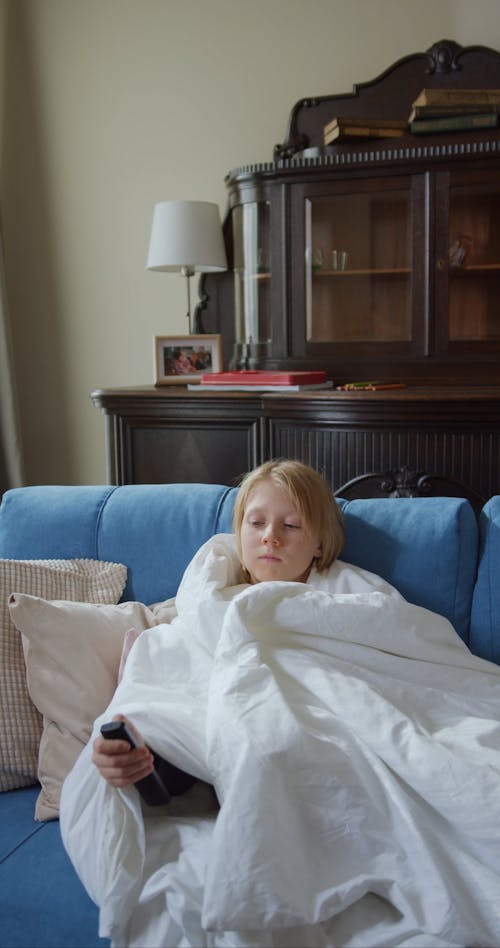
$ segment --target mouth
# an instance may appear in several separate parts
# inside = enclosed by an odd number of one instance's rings
[[[281,558],[271,555],[265,555],[260,557],[259,556],[259,560],[267,562],[281,562]]]

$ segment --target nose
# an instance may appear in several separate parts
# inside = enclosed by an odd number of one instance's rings
[[[279,536],[277,531],[271,523],[266,528],[265,532],[263,536],[263,542],[274,546],[279,543]]]

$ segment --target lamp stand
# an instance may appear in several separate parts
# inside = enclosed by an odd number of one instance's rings
[[[186,277],[187,297],[187,310],[186,315],[188,322],[188,334],[192,335],[191,334],[192,329],[191,324],[191,309],[190,286],[190,278],[194,275],[195,271],[194,267],[190,265],[185,265],[181,267],[181,274]]]

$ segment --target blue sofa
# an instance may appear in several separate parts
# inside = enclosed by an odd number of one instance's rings
[[[124,599],[152,603],[174,596],[184,569],[197,548],[214,533],[230,531],[235,490],[220,485],[184,485],[98,486],[66,487],[52,486],[20,488],[5,493],[0,508],[0,557],[10,559],[89,558],[125,563],[129,570]],[[396,586],[408,600],[447,616],[475,654],[500,663],[500,496],[487,502],[478,522],[468,502],[457,498],[384,499],[341,501],[346,523],[346,543],[342,558],[379,574]],[[0,793],[0,947],[10,948],[17,946],[79,948],[108,944],[97,936],[97,910],[85,893],[61,845],[58,822],[36,823],[33,815],[37,786]]]

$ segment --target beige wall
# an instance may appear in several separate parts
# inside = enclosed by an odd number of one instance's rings
[[[289,110],[302,96],[348,91],[354,82],[372,79],[400,56],[427,48],[441,38],[453,39],[465,45],[480,43],[500,48],[500,0],[313,0],[0,0],[0,51],[5,40],[5,79],[0,85],[2,215],[9,296],[29,482],[89,483],[105,481],[104,420],[88,396],[93,388],[144,384],[152,381],[152,335],[185,331],[183,282],[179,276],[146,272],[145,264],[153,204],[161,199],[190,198],[216,201],[225,212],[224,173],[241,164],[271,160],[273,145],[284,138]]]
[[[7,13],[7,6],[8,0],[0,0],[0,162],[1,162],[3,133],[3,114],[4,92],[5,76],[6,54],[6,35]],[[1,163],[0,164],[0,181],[1,179]]]

